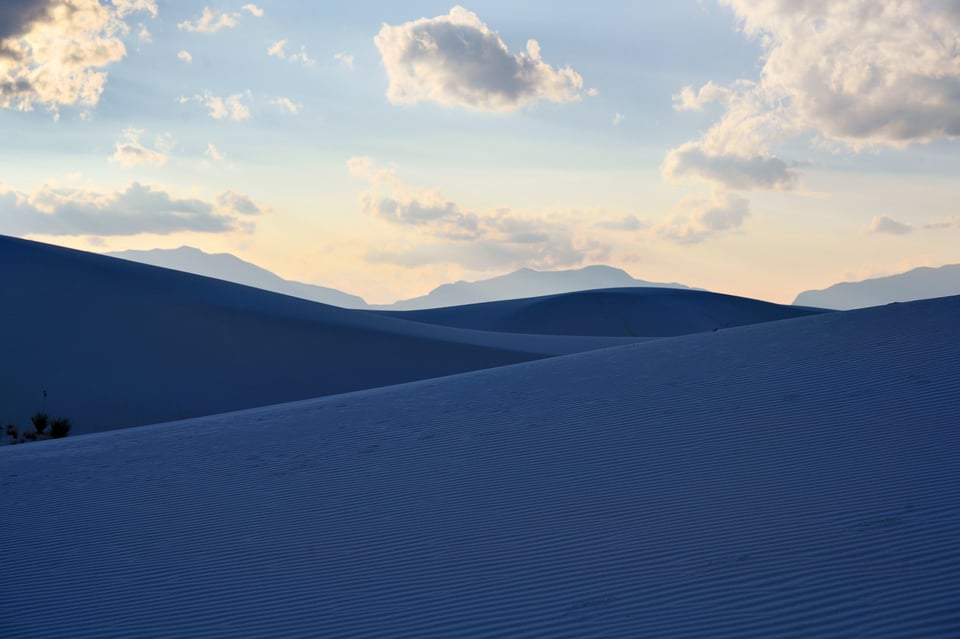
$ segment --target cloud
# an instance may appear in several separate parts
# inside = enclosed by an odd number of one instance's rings
[[[249,106],[243,101],[251,99],[249,91],[224,97],[217,96],[206,90],[203,94],[197,94],[191,97],[182,96],[176,99],[181,104],[195,102],[207,108],[211,118],[219,120],[224,119],[229,119],[237,122],[249,119],[251,116]]]
[[[609,246],[576,236],[566,224],[549,216],[524,216],[502,208],[482,214],[470,211],[443,196],[438,189],[417,189],[406,186],[399,179],[395,170],[377,168],[369,158],[353,158],[347,163],[351,174],[367,182],[370,188],[361,193],[360,200],[364,212],[409,232],[402,237],[415,237],[415,246],[401,250],[379,249],[368,254],[368,260],[410,266],[443,263],[458,264],[479,270],[525,266],[541,268],[558,268],[577,265],[587,260],[603,260],[609,253]]]
[[[618,126],[624,121],[625,117],[621,114],[618,111],[614,116],[612,121],[612,125],[616,127],[617,126]]]
[[[28,194],[0,188],[0,227],[3,233],[19,236],[31,234],[61,236],[127,236],[141,234],[168,234],[186,231],[215,233],[252,230],[252,225],[242,218],[250,215],[247,210],[262,211],[245,196],[227,191],[213,202],[197,199],[181,199],[150,186],[134,182],[123,191],[104,193],[47,184]]]
[[[268,56],[274,57],[278,57],[282,59],[286,59],[286,54],[285,49],[288,42],[285,38],[275,42],[268,47],[267,52]]]
[[[143,42],[148,43],[152,42],[152,36],[145,24],[141,23],[138,26],[138,30],[137,34],[139,39]]]
[[[184,50],[178,51],[177,58],[180,60],[188,64],[192,64],[192,55],[188,52]]]
[[[788,189],[796,186],[798,175],[791,164],[777,158],[771,149],[789,138],[805,135],[816,141],[841,145],[854,150],[887,146],[897,148],[960,136],[960,7],[955,0],[902,0],[868,3],[858,0],[717,0],[733,11],[743,33],[763,48],[759,80],[742,79],[723,87],[711,81],[698,88],[686,86],[673,99],[677,111],[697,111],[712,103],[723,105],[723,113],[702,137],[669,152],[664,165],[664,177],[673,180],[695,179],[735,189]]]
[[[303,105],[299,103],[294,103],[291,99],[284,97],[280,97],[270,101],[270,103],[279,106],[283,112],[293,115],[298,114],[302,109]]]
[[[761,80],[755,89],[765,109],[782,109],[782,115],[794,129],[814,131],[829,140],[841,142],[853,148],[868,146],[901,146],[960,136],[960,9],[955,0],[941,2],[917,0],[865,3],[860,0],[775,0],[719,0],[734,11],[744,33],[759,42],[764,50]]]
[[[121,37],[131,30],[123,18],[130,13],[145,10],[156,16],[156,3],[152,0],[132,0],[103,4],[97,0],[6,0],[0,4],[0,108],[15,108],[26,112],[39,104],[57,115],[61,106],[93,106],[98,103],[108,76],[100,69],[123,58],[127,53]]]
[[[299,52],[290,54],[285,50],[288,42],[285,38],[272,44],[267,51],[268,56],[275,57],[292,62],[298,62],[305,66],[311,66],[317,62],[306,53],[305,46],[301,45]]]
[[[421,19],[396,26],[384,24],[374,41],[380,52],[389,80],[387,96],[392,104],[408,104],[424,101],[488,111],[512,111],[540,100],[556,102],[580,101],[583,87],[582,77],[568,66],[557,70],[542,60],[540,46],[536,40],[528,40],[526,50],[515,55],[511,53],[502,39],[474,14],[460,6],[455,6],[448,15]]]
[[[213,143],[209,143],[204,153],[206,155],[216,162],[220,162],[227,159],[227,154],[219,150]]]
[[[646,229],[650,227],[650,223],[645,220],[642,220],[635,215],[630,214],[615,220],[601,220],[594,225],[599,228],[616,231],[638,231]]]
[[[201,14],[200,18],[193,22],[187,21],[182,22],[177,25],[179,29],[194,33],[215,33],[225,28],[232,28],[238,25],[239,14],[231,14],[224,12],[217,12],[209,7],[204,7]]]
[[[260,215],[268,211],[254,203],[248,196],[231,191],[227,191],[217,197],[215,201],[217,210],[225,213],[229,213],[246,216],[253,216]]]
[[[125,168],[142,165],[161,166],[165,164],[168,158],[167,154],[172,142],[171,136],[167,134],[158,137],[155,144],[156,148],[151,150],[140,143],[140,137],[144,130],[130,127],[124,130],[121,139],[115,143],[115,150],[108,160]]]
[[[924,228],[930,230],[940,230],[954,228],[960,229],[960,215],[950,220],[931,223],[924,225]]]
[[[690,142],[668,152],[662,168],[663,177],[669,181],[679,182],[689,178],[701,181],[717,183],[731,189],[763,189],[786,190],[794,188],[798,179],[798,174],[783,161],[773,156],[763,155],[742,156],[735,153],[726,153],[712,154],[707,152],[702,143]]]
[[[908,234],[912,232],[912,226],[899,222],[887,216],[874,216],[870,225],[867,229],[868,233],[903,235]]]
[[[264,14],[264,10],[256,5],[252,4],[246,4],[242,6],[242,10],[244,10],[248,12],[255,17],[262,18]]]
[[[749,202],[741,196],[728,192],[714,191],[708,199],[696,197],[686,197],[681,200],[673,217],[657,228],[657,233],[660,237],[683,244],[696,244],[725,232],[739,230],[750,215]]]
[[[713,103],[725,103],[729,101],[735,93],[732,90],[718,85],[710,81],[699,89],[699,91],[694,91],[693,86],[687,86],[682,89],[680,94],[673,96],[674,105],[674,109],[678,111],[700,111],[707,105]]]
[[[338,61],[345,67],[349,69],[354,69],[355,59],[353,55],[345,52],[339,52],[333,55],[334,60]]]
[[[121,16],[136,12],[146,12],[150,13],[152,18],[158,17],[158,8],[155,0],[111,0],[116,9],[117,13]]]

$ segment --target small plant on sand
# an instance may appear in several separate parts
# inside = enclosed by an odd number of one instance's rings
[[[31,417],[31,421],[35,429],[37,434],[42,434],[46,428],[49,422],[49,419],[46,413],[41,412],[37,412]]]
[[[51,427],[51,432],[50,434],[52,438],[62,438],[67,436],[71,428],[71,423],[69,419],[61,417],[53,420],[50,425]]]

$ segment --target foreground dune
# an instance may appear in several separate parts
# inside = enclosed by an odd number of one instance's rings
[[[958,417],[960,405],[960,298],[946,298],[690,335],[245,412],[2,449],[6,597],[0,598],[0,635],[16,637],[484,636],[559,637],[960,637],[956,595],[960,590]]]

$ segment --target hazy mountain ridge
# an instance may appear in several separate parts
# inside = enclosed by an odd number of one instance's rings
[[[689,289],[686,285],[657,283],[637,279],[620,269],[603,265],[592,265],[577,269],[554,271],[539,271],[528,268],[523,268],[508,274],[474,282],[460,281],[439,286],[425,296],[403,300],[387,305],[375,305],[371,307],[386,310],[419,310],[543,296],[589,290],[632,287],[669,288]]]
[[[895,302],[904,302],[956,295],[960,294],[960,264],[937,267],[921,267],[899,274],[853,282],[842,282],[824,289],[804,291],[798,295],[793,304],[800,306],[810,306],[842,310],[849,310],[882,305]]]
[[[332,288],[284,279],[268,270],[227,253],[210,254],[190,246],[182,246],[176,249],[132,250],[106,253],[108,256],[210,277],[344,308],[367,308],[365,299]]]
[[[658,283],[637,279],[620,269],[602,265],[594,265],[576,269],[553,271],[541,271],[525,268],[503,275],[480,281],[460,281],[440,285],[426,295],[399,301],[391,304],[369,305],[361,297],[326,287],[283,279],[270,271],[227,253],[211,254],[189,246],[183,246],[177,249],[134,250],[105,253],[109,256],[220,279],[344,308],[390,310],[417,310],[541,296],[597,289],[642,287],[690,289],[679,283]]]

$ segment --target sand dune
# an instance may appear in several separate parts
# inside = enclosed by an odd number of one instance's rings
[[[675,336],[755,323],[774,321],[824,312],[817,309],[779,305],[762,301],[688,289],[656,288],[620,288],[570,293],[540,297],[426,310],[406,311],[382,311],[385,315],[433,324],[464,328],[515,333],[542,333],[562,335],[630,336]]]
[[[618,338],[571,338],[484,333],[404,321],[364,311],[346,310],[208,278],[28,241],[0,237],[0,271],[4,278],[0,304],[4,310],[0,383],[0,419],[23,426],[42,405],[41,392],[47,390],[46,411],[72,418],[77,434],[177,419],[392,384],[626,343]]]
[[[0,633],[5,637],[253,636],[394,637],[504,636],[527,637],[960,637],[956,595],[960,588],[957,429],[960,406],[960,297],[801,318],[655,341],[228,415],[3,449],[4,583],[11,596],[0,598]]]

